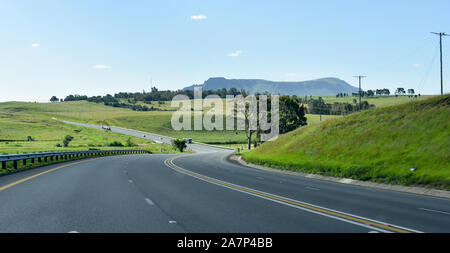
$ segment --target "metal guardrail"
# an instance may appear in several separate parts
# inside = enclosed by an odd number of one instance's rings
[[[26,165],[28,159],[31,159],[31,163],[35,163],[35,158],[39,162],[47,162],[49,158],[51,161],[66,160],[70,158],[79,157],[86,157],[100,155],[112,155],[131,154],[135,154],[152,153],[147,150],[90,150],[88,151],[74,151],[52,152],[29,153],[23,154],[18,154],[0,155],[1,168],[6,170],[6,162],[13,161],[13,167],[17,170],[18,161],[22,160],[24,165]]]

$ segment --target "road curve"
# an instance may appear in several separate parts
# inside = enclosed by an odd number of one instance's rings
[[[198,153],[187,155],[167,155],[163,154],[112,156],[57,164],[6,176],[0,178],[0,232],[160,232],[354,232],[358,233],[379,232],[450,232],[450,204],[449,200],[312,179],[280,174],[246,167],[230,162],[226,158],[232,151],[192,143],[189,147]],[[170,138],[119,128],[111,128],[115,132],[168,143]],[[84,126],[98,128],[102,126],[75,123]]]

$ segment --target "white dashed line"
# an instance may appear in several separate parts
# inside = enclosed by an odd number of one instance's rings
[[[312,190],[319,191],[320,189],[312,187],[304,187],[307,189]]]
[[[377,231],[370,231],[367,233],[380,233]]]
[[[131,180],[128,180],[129,183],[133,183],[133,180],[129,179]]]
[[[169,224],[176,224],[177,222],[173,220],[169,221]]]
[[[149,198],[145,198],[145,201],[150,205],[154,205],[154,204]]]
[[[70,231],[67,233],[80,233],[77,231]]]

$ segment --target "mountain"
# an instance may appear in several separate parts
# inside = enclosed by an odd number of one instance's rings
[[[221,77],[213,77],[215,78],[210,78],[202,84],[198,85],[194,85],[184,88],[184,90],[191,90],[195,87],[203,87],[203,90],[216,90],[224,88],[228,89],[235,88],[238,90],[244,89],[252,94],[268,92],[272,94],[291,95],[304,96],[308,95],[317,96],[332,96],[341,93],[357,93],[359,88],[352,86],[346,82],[337,78],[324,78],[310,81],[292,82],[281,82],[258,79],[228,79]]]

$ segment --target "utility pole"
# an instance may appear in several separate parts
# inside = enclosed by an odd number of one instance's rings
[[[439,33],[431,32],[433,34],[439,35],[440,39],[440,66],[441,84],[441,95],[443,95],[443,61],[442,44],[442,37],[445,36],[450,36],[450,35],[447,34],[443,32]]]
[[[361,82],[362,78],[364,78],[367,76],[358,75],[360,76],[354,76],[354,77],[359,79],[359,109],[361,112],[362,107],[361,109],[361,97],[362,93],[361,86]]]

